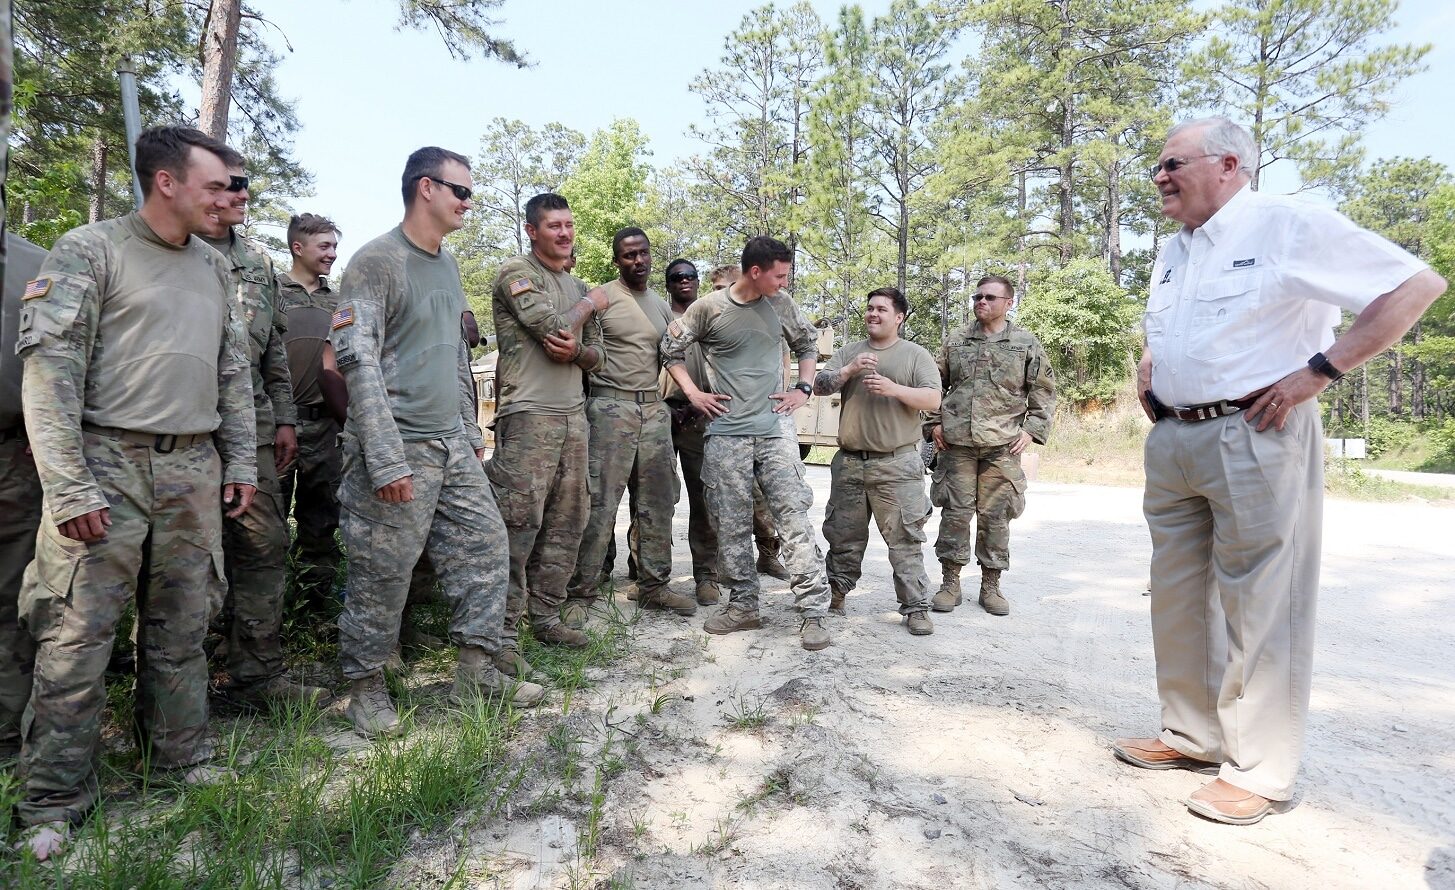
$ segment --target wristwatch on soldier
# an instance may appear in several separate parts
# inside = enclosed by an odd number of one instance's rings
[[[1318,352],[1308,360],[1307,365],[1314,371],[1327,377],[1332,382],[1339,380],[1344,374],[1333,365],[1322,352]]]
[[[811,397],[813,393],[813,385],[804,381],[800,381],[793,386],[793,388],[803,393],[807,397]]]

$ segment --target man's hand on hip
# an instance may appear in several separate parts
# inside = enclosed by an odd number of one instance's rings
[[[1271,426],[1281,432],[1289,415],[1296,406],[1318,396],[1331,381],[1326,377],[1308,368],[1302,368],[1286,376],[1268,388],[1244,413],[1244,420],[1249,423],[1257,423],[1256,430],[1261,433]]]

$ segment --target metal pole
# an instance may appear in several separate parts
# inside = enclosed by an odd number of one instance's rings
[[[143,203],[143,194],[140,181],[136,173],[136,165],[135,146],[141,132],[138,94],[134,69],[129,56],[121,56],[117,70],[120,83],[123,117],[126,135],[135,205],[139,210]]]

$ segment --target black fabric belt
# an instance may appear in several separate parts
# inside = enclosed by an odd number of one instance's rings
[[[1186,422],[1192,423],[1215,419],[1237,413],[1251,406],[1268,388],[1264,388],[1241,399],[1233,400],[1225,400],[1189,406],[1166,406],[1154,401],[1153,405],[1155,415],[1158,420],[1170,417]]]
[[[147,446],[162,454],[170,453],[177,448],[183,448],[204,442],[211,441],[213,436],[212,432],[186,435],[160,434],[147,433],[99,426],[83,422],[82,427],[85,432],[134,444]]]
[[[307,405],[295,405],[297,413],[299,419],[312,422],[321,420],[328,416],[325,407],[321,406]]]
[[[913,452],[918,452],[918,447],[913,444],[907,444],[888,452],[876,451],[868,451],[845,449],[839,449],[846,456],[864,460],[873,460],[897,456]]]
[[[619,389],[613,387],[596,385],[592,384],[590,392],[591,397],[609,398],[635,402],[639,404],[646,404],[662,401],[660,391],[656,389],[638,391]]]

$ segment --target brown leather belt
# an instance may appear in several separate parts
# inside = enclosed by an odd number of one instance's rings
[[[865,460],[873,460],[897,456],[918,451],[918,446],[911,444],[907,444],[888,452],[839,449],[845,456]]]
[[[1261,395],[1267,391],[1266,387],[1241,399],[1233,400],[1223,400],[1191,406],[1166,406],[1159,403],[1155,406],[1155,413],[1158,420],[1168,417],[1172,417],[1182,421],[1192,423],[1215,419],[1237,413],[1253,405]]]
[[[186,435],[160,434],[147,433],[99,426],[83,422],[82,427],[85,432],[134,444],[150,447],[162,454],[170,453],[177,448],[183,448],[204,442],[211,441],[213,436],[211,432]]]
[[[620,389],[613,387],[597,385],[592,384],[590,392],[591,397],[609,398],[634,402],[638,404],[645,404],[658,402],[662,400],[660,391],[656,389],[637,391]]]

